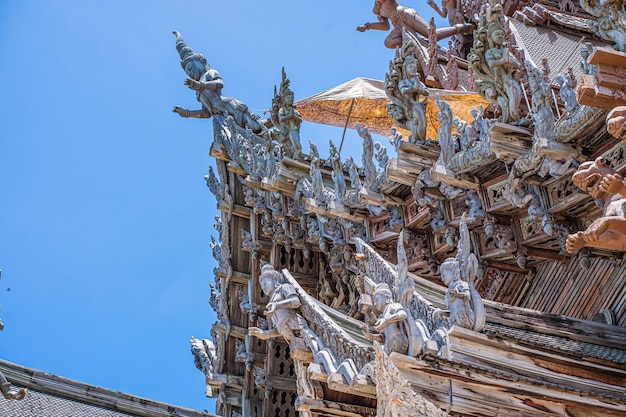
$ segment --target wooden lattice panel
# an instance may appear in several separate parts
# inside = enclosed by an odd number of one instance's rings
[[[280,247],[279,269],[287,269],[292,273],[317,276],[319,272],[319,253],[313,251],[309,251],[309,259],[305,258],[304,254],[304,250],[293,248],[289,251],[283,246]]]

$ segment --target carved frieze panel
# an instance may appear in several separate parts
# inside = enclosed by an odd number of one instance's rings
[[[569,205],[558,213],[559,214],[572,218],[578,218],[585,215],[592,214],[600,214],[600,209],[592,199],[586,194],[582,194],[583,198],[577,199],[574,204]],[[552,214],[552,210],[548,212]]]
[[[502,176],[486,184],[485,183],[484,193],[485,197],[486,209],[489,212],[505,212],[513,208],[505,195],[505,189],[508,183],[508,176]]]
[[[493,232],[488,235],[484,233],[479,233],[477,234],[480,251],[482,258],[488,258],[509,259],[516,249],[515,237],[513,228],[509,225],[495,224],[493,227]]]
[[[611,167],[617,171],[623,174],[626,169],[626,145],[620,142],[607,151],[602,154],[609,163]]]
[[[523,241],[527,241],[531,239],[536,239],[537,237],[545,235],[541,222],[539,222],[532,216],[527,216],[519,219],[522,236]]]
[[[402,206],[403,215],[406,227],[414,227],[422,228],[426,226],[430,221],[430,212],[427,207],[421,208],[417,203],[414,198],[409,198]]]
[[[408,243],[405,243],[406,253],[409,271],[421,274],[429,272],[429,263],[431,259],[429,244],[429,236],[425,233],[419,233],[413,232],[409,234]]]
[[[550,184],[545,190],[549,204],[549,208],[548,212],[551,214],[567,214],[568,210],[575,208],[576,206],[589,199],[587,195],[581,192],[573,183],[569,175],[562,178],[558,181]]]
[[[462,195],[452,200],[448,200],[449,211],[449,215],[450,221],[459,220],[464,212],[467,212],[467,207],[465,203],[466,199],[465,195]]]
[[[355,244],[355,238],[366,239],[366,227],[364,223],[358,222],[353,221],[353,222],[344,223],[344,232],[346,243]]]
[[[368,223],[368,234],[370,242],[374,242],[381,241],[397,237],[399,230],[395,230],[392,226],[391,222],[392,218],[388,212],[383,215],[369,218]]]
[[[442,260],[455,255],[456,249],[455,242],[454,240],[450,240],[450,236],[446,236],[446,234],[433,234],[431,242],[433,250],[433,256]]]
[[[231,294],[231,299],[228,304],[229,308],[229,317],[231,324],[241,327],[248,327],[248,312],[242,311],[242,303],[244,304],[249,303],[249,299],[247,295],[247,287],[238,283],[236,283],[231,280],[228,293]],[[248,307],[249,312],[250,307]]]
[[[491,268],[487,268],[485,272],[484,277],[477,284],[476,288],[484,299],[494,300],[499,290],[504,283],[507,274],[503,271]]]

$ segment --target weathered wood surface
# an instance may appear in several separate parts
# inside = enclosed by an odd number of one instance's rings
[[[431,172],[431,179],[443,182],[454,187],[475,191],[479,190],[479,184],[474,182],[463,179],[457,177],[457,175],[442,164],[437,163],[432,166]]]
[[[409,171],[398,166],[398,158],[391,158],[388,165],[386,169],[387,175],[388,180],[394,182],[405,185],[413,186],[417,178],[417,174],[409,172]]]
[[[540,265],[537,269],[537,273],[529,289],[519,305],[523,308],[588,320],[603,309],[611,309],[617,318],[615,331],[620,337],[614,338],[609,331],[602,335],[601,341],[626,340],[626,335],[622,330],[626,323],[626,288],[623,283],[626,275],[626,261],[596,258],[591,257],[590,269],[582,269],[577,259],[572,259],[566,265],[559,262],[551,262]],[[626,343],[621,343],[622,348],[626,348]],[[596,336],[592,332],[590,340]]]
[[[626,105],[626,94],[621,90],[603,86],[598,84],[596,79],[592,76],[583,74],[579,77],[575,92],[576,92],[579,104],[602,108],[608,110],[610,110],[618,106]]]
[[[510,157],[514,159],[529,152],[532,146],[532,133],[526,129],[498,122],[493,125],[490,131],[490,151],[495,154],[505,157]]]
[[[309,412],[315,415],[346,417],[363,417],[376,416],[376,408],[347,404],[325,400],[319,400],[308,397],[298,396],[295,403],[296,410],[300,412]]]
[[[422,170],[430,168],[437,160],[439,156],[439,151],[423,145],[411,144],[405,141],[403,141],[398,152],[398,157],[397,168],[412,174],[419,174]]]
[[[450,348],[453,362],[438,361],[432,362],[420,360],[393,353],[391,359],[409,381],[418,388],[418,392],[430,393],[432,401],[441,407],[464,414],[471,414],[479,410],[490,410],[497,415],[507,409],[507,415],[556,415],[569,416],[568,412],[576,410],[580,413],[572,415],[616,414],[626,406],[626,401],[622,396],[626,371],[565,359],[560,355],[552,355],[536,350],[455,327],[450,335]],[[583,410],[589,414],[580,414]]]

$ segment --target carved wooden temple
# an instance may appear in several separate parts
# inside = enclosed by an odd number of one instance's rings
[[[396,48],[383,82],[367,81],[373,103],[378,100],[389,115],[382,121],[366,115],[356,127],[364,142],[361,163],[342,158],[332,141],[328,160],[321,159],[315,145],[301,146],[299,124],[317,111],[310,101],[295,102],[285,72],[271,102],[271,118],[262,121],[241,102],[221,95],[222,77],[176,33],[176,44],[189,88],[196,91],[201,110],[174,109],[181,117],[213,117],[214,140],[210,150],[218,168],[205,177],[220,211],[212,246],[217,263],[210,301],[218,316],[209,339],[191,339],[196,366],[206,375],[207,396],[217,397],[217,413],[226,417],[419,416],[626,416],[626,185],[622,177],[626,174],[626,107],[626,25],[625,0],[558,0],[528,1],[444,0],[442,5],[428,3],[450,21],[450,28],[423,27],[412,12],[393,1],[376,1],[377,23],[365,23],[358,30],[394,28],[385,43]],[[390,159],[384,146],[372,139],[370,132],[388,134],[398,156]],[[349,86],[338,90],[336,108],[350,103],[341,96]],[[447,50],[439,45],[452,33]]]

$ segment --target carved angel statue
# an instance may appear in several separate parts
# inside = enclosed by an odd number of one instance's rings
[[[272,325],[270,329],[266,330],[256,327],[249,327],[249,335],[257,337],[263,340],[267,340],[272,338],[283,337],[287,343],[290,343],[294,337],[303,337],[306,345],[312,350],[315,355],[320,349],[317,335],[309,328],[307,322],[297,311],[301,306],[301,301],[294,287],[290,284],[285,282],[281,273],[277,271],[269,264],[264,264],[261,269],[261,273],[259,279],[263,292],[270,297],[265,309],[264,315],[270,320]]]
[[[422,354],[426,345],[431,337],[423,318],[414,315],[411,308],[415,301],[420,298],[415,289],[415,285],[412,277],[408,276],[408,262],[406,252],[404,248],[404,230],[399,235],[397,244],[398,254],[398,264],[392,287],[386,282],[376,284],[372,295],[373,307],[373,313],[378,317],[372,329],[379,333],[371,332],[367,326],[363,326],[364,335],[372,340],[384,342],[384,348],[386,353],[396,352],[416,357]]]
[[[424,19],[420,17],[416,10],[411,8],[400,6],[396,0],[376,0],[373,8],[373,12],[378,18],[378,22],[367,22],[357,27],[358,31],[363,32],[367,30],[381,30],[386,31],[390,29],[390,20],[393,27],[390,33],[386,38],[384,42],[385,46],[392,49],[402,45],[402,34],[403,30],[426,37],[428,36],[429,25]],[[472,25],[464,22],[460,22],[450,27],[437,29],[437,39],[440,40],[456,34],[472,32]]]
[[[398,84],[398,89],[406,103],[405,110],[407,114],[407,119],[406,127],[411,130],[411,135],[409,139],[410,143],[423,143],[426,139],[427,120],[425,111],[429,95],[429,91],[425,84],[421,81],[418,71],[418,61],[412,53],[405,57],[403,65],[403,77]]]
[[[469,232],[463,214],[460,226],[460,238],[458,244],[458,249],[456,257],[446,259],[440,267],[442,281],[448,286],[445,299],[445,303],[449,310],[449,319],[452,324],[477,331],[482,331],[485,323],[485,312],[482,300],[474,285],[474,281],[478,267],[478,261],[476,257],[471,251],[471,244]]]
[[[383,337],[372,336],[372,339],[383,342],[386,353],[396,352],[406,354],[409,344],[405,322],[408,316],[406,311],[400,303],[393,301],[392,293],[389,287],[386,283],[379,283],[375,288],[373,295],[373,303],[376,310],[380,313],[379,319],[375,322],[374,327]]]
[[[196,92],[196,98],[202,105],[201,110],[187,110],[175,105],[173,111],[182,117],[209,118],[215,114],[226,116],[231,116],[238,125],[244,128],[248,128],[256,133],[260,133],[264,127],[259,121],[257,116],[252,113],[245,104],[233,98],[224,97],[220,94],[224,84],[219,73],[209,65],[204,55],[197,53],[190,47],[186,43],[178,31],[173,31],[176,38],[176,48],[180,55],[181,65],[188,77],[185,81],[185,85]]]
[[[281,144],[286,155],[295,159],[299,158],[302,150],[299,133],[301,124],[303,119],[294,106],[294,93],[289,89],[290,81],[287,77],[283,66],[282,71],[282,79],[279,91],[274,88],[274,96],[272,101],[271,114],[271,120],[276,128],[274,132],[278,140]]]
[[[566,247],[567,252],[574,253],[585,247],[622,251],[626,251],[626,185],[623,178],[611,168],[602,156],[593,161],[584,162],[573,175],[572,180],[577,187],[586,192],[602,207],[602,215],[592,223],[586,230],[567,236]]]

